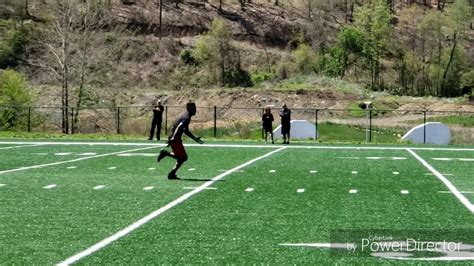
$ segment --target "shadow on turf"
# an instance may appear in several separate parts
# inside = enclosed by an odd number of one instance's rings
[[[179,177],[179,178],[175,180],[180,181],[214,181],[211,179],[204,179],[188,178],[183,178]],[[217,182],[226,181],[224,180],[214,180]]]

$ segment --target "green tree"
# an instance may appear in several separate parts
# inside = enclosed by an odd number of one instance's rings
[[[32,97],[28,90],[24,77],[13,70],[6,70],[0,73],[0,103],[3,107],[0,112],[0,129],[11,129],[21,124],[26,121],[21,119],[22,115],[21,114],[27,111],[23,106],[31,103]]]
[[[419,29],[421,34],[421,38],[426,45],[426,50],[428,50],[428,60],[430,63],[428,67],[428,75],[431,82],[435,90],[430,94],[439,95],[441,89],[442,77],[442,65],[443,45],[446,37],[445,36],[444,30],[446,26],[446,18],[441,12],[432,10],[428,12],[427,16],[424,16],[419,26]]]
[[[355,19],[355,28],[361,33],[364,40],[363,56],[366,60],[366,69],[369,70],[371,78],[371,88],[373,89],[377,88],[380,83],[379,76],[380,78],[381,63],[380,61],[385,54],[389,43],[391,39],[393,30],[391,25],[392,17],[390,9],[385,0],[377,0],[359,9],[356,14]]]
[[[342,78],[344,77],[347,69],[360,57],[365,56],[363,55],[365,43],[363,34],[356,28],[352,26],[346,26],[341,29],[338,36],[336,45],[330,52],[330,56],[326,63],[326,71],[328,75],[335,76],[339,76]]]
[[[297,49],[295,49],[292,53],[292,58],[294,61],[296,65],[296,67],[300,72],[304,74],[308,74],[314,70],[315,68],[316,55],[312,48],[308,45],[304,43],[300,43],[302,44],[299,44]]]
[[[219,18],[213,20],[210,31],[203,35],[197,40],[193,57],[197,59],[207,71],[211,71],[211,74],[218,83],[222,85],[239,86],[251,86],[251,81],[250,76],[247,71],[243,70],[241,66],[240,55],[239,50],[231,44],[232,35],[228,26],[225,21]]]
[[[0,39],[0,68],[4,68],[3,69],[16,66],[18,60],[22,55],[27,38],[27,31],[25,26],[21,26],[17,27],[14,21],[0,20],[0,28],[3,28],[2,36]]]
[[[449,57],[445,66],[441,83],[441,96],[456,96],[461,94],[459,88],[461,73],[457,73],[463,70],[463,66],[459,65],[462,61],[456,60],[458,52],[462,53],[462,44],[466,37],[466,30],[468,29],[471,18],[471,8],[467,0],[458,0],[446,10],[448,27],[448,36],[450,43],[450,48]]]

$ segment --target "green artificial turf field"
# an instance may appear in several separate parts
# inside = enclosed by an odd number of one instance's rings
[[[246,145],[191,145],[187,147],[189,159],[179,171],[180,180],[167,180],[166,175],[175,162],[168,157],[156,164],[156,156],[162,145],[143,143],[5,142],[0,142],[0,222],[0,263],[5,264],[188,264],[267,264],[390,263],[429,264],[454,260],[462,264],[471,264],[474,259],[474,185],[473,177],[474,148],[443,148],[362,146]],[[435,244],[411,250],[402,244],[408,239]],[[452,250],[442,242],[463,244]],[[379,250],[380,243],[389,243],[390,250]]]

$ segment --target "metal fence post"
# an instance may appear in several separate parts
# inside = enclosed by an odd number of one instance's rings
[[[423,127],[423,143],[426,144],[426,121],[427,123],[426,118],[426,111],[423,111],[423,117],[424,115],[423,122],[424,120]]]
[[[120,118],[120,107],[115,108],[117,109],[117,115],[116,113],[117,119],[117,134],[118,134],[122,133],[120,131],[120,121],[121,123]]]
[[[71,110],[71,121],[72,119],[71,126],[71,134],[74,134],[75,132],[75,126],[74,111],[74,107],[72,107]]]
[[[371,143],[372,137],[372,109],[370,109],[369,112],[369,143]]]
[[[27,128],[28,132],[31,132],[31,107],[28,107],[28,123]]]
[[[167,127],[168,121],[168,106],[165,106],[165,135],[168,135],[168,125]]]
[[[315,141],[317,140],[318,136],[318,111],[320,110],[316,109],[315,110]]]
[[[217,136],[217,106],[214,106],[214,138],[218,137]]]

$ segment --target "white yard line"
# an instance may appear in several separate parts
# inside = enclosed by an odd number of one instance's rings
[[[471,211],[471,213],[474,213],[474,205],[456,188],[449,180],[423,159],[410,149],[406,150],[410,153],[420,162],[439,179],[458,199],[463,205]]]
[[[90,159],[103,157],[113,155],[129,152],[133,151],[144,150],[153,148],[157,148],[154,146],[150,147],[140,148],[135,149],[116,152],[86,157],[83,157],[65,161],[60,161],[51,163],[36,165],[24,167],[17,168],[8,170],[0,171],[0,174],[3,174],[13,172],[21,171],[31,169],[41,168],[56,165],[65,164],[67,163],[80,161]]]
[[[21,144],[23,145],[15,146],[1,147],[0,150],[12,149],[25,147],[29,147],[40,146],[44,144],[35,144],[27,145]],[[11,143],[14,144],[16,143]]]
[[[474,194],[474,191],[460,191],[460,193],[465,194]],[[438,193],[445,193],[452,194],[452,192],[450,191],[438,191]]]
[[[361,150],[404,150],[408,149],[415,150],[447,151],[474,151],[474,148],[440,148],[432,147],[434,148],[422,147],[388,147],[366,146],[333,146],[311,145],[272,145],[271,148],[278,148],[305,149],[338,149]],[[98,145],[127,146],[148,146],[163,147],[167,145],[165,144],[135,143],[131,142],[60,142],[62,141],[54,142],[45,142],[5,141],[0,141],[0,144],[16,144],[20,145],[24,144],[51,145],[89,145],[93,146]],[[188,147],[215,147],[238,148],[270,148],[268,145],[236,144],[195,144],[192,143],[184,145]]]
[[[110,236],[84,250],[72,256],[57,264],[58,265],[69,265],[78,261],[85,257],[90,255],[95,252],[109,245],[122,237],[127,235],[168,210],[176,206],[185,201],[194,195],[204,190],[208,187],[210,187],[213,183],[238,170],[254,163],[255,162],[270,156],[280,151],[285,149],[287,147],[283,147],[278,149],[265,154],[265,155],[255,158],[245,163],[231,169],[219,175],[204,183],[200,186],[193,190],[184,194],[178,198],[170,202],[164,206],[156,210],[125,228]]]

